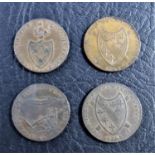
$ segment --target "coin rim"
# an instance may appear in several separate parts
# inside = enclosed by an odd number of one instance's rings
[[[98,69],[102,71],[109,72],[118,72],[128,68],[135,63],[135,62],[138,58],[140,54],[141,50],[141,40],[139,35],[137,31],[133,25],[133,24],[128,22],[127,20],[123,19],[119,18],[121,17],[110,16],[106,16],[106,17],[101,18],[95,21],[88,27],[84,37],[84,52],[87,58],[92,65]],[[108,70],[97,65],[90,59],[86,51],[87,51],[86,48],[86,36],[88,32],[94,24],[100,21],[103,21],[108,19],[112,19],[119,20],[121,22],[123,22],[127,24],[135,33],[136,34],[139,45],[138,49],[137,50],[136,54],[127,66],[119,67],[120,68],[113,67],[117,69],[113,70]]]
[[[93,89],[89,92],[84,100],[82,108],[82,117],[84,125],[88,132],[96,139],[103,142],[108,143],[116,143],[128,140],[130,138],[137,132],[142,122],[143,116],[143,112],[142,105],[138,97],[134,91],[132,91],[132,89],[125,85],[120,83],[112,82],[106,82],[106,83],[98,85],[98,86]],[[124,138],[122,138],[116,141],[114,140],[110,141],[109,139],[109,141],[102,139],[98,137],[97,138],[95,134],[94,136],[94,132],[91,131],[87,122],[86,116],[85,112],[86,114],[86,109],[88,102],[87,103],[88,98],[92,95],[92,91],[93,92],[101,87],[106,86],[104,85],[109,85],[109,84],[121,86],[123,87],[132,93],[132,95],[134,95],[136,97],[138,105],[139,105],[139,109],[140,111],[139,116],[139,120],[135,128],[136,129],[132,131],[128,137]]]
[[[28,86],[18,93],[18,94],[15,98],[12,105],[11,110],[11,119],[15,128],[23,137],[32,141],[41,142],[46,142],[54,139],[62,134],[67,127],[70,121],[71,113],[71,109],[70,104],[68,100],[66,95],[58,88],[57,87],[50,84],[44,83],[35,83],[33,84],[32,84]],[[13,115],[15,115],[14,112],[15,108],[14,110],[14,106],[16,103],[16,99],[22,94],[24,94],[22,93],[28,90],[26,89],[30,89],[29,88],[34,86],[38,86],[38,85],[42,86],[41,85],[45,86],[45,85],[49,87],[51,87],[55,89],[56,89],[62,93],[65,98],[67,102],[67,104],[66,104],[68,108],[68,115],[69,113],[68,118],[66,121],[65,125],[62,129],[61,132],[60,132],[53,137],[51,139],[50,137],[46,139],[41,140],[37,139],[32,139],[21,132],[18,127],[17,127],[15,122],[13,118],[14,118]]]
[[[36,18],[31,20],[30,20],[22,25],[18,30],[16,33],[14,40],[13,47],[15,56],[18,61],[23,67],[32,72],[39,73],[47,73],[53,71],[61,66],[66,60],[69,54],[70,48],[70,43],[69,38],[67,33],[61,25],[54,21],[50,19],[46,18]],[[18,53],[15,49],[15,45],[17,36],[18,36],[18,32],[22,30],[23,28],[23,26],[25,26],[29,23],[34,21],[38,21],[36,20],[43,20],[51,22],[56,25],[63,30],[65,37],[66,35],[67,48],[65,57],[62,58],[64,58],[63,61],[53,68],[49,67],[47,68],[49,69],[43,70],[39,70],[41,71],[34,69],[28,67],[24,64],[23,63],[20,59],[18,55]]]

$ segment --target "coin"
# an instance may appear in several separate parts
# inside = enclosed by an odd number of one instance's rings
[[[90,92],[86,98],[82,109],[82,115],[84,123],[89,132],[95,137],[100,140],[104,142],[118,142],[123,141],[127,139],[134,134],[139,127],[142,119],[142,109],[141,104],[138,98],[131,89],[130,90],[127,86],[117,83],[107,83],[99,86]]]
[[[44,19],[34,19],[23,25],[19,30],[16,35],[14,42],[14,51],[17,58],[20,63],[26,68],[32,71],[40,73],[45,73],[53,70],[60,66],[65,60],[66,59],[69,52],[69,42],[68,37],[66,33],[62,27],[53,21],[52,20]]]
[[[122,20],[119,19],[114,17],[106,17],[96,21],[95,23],[91,25],[89,29],[87,31],[84,40],[84,45],[85,53],[89,60],[98,68],[104,71],[119,71],[124,69],[130,66],[138,57],[140,51],[140,47],[141,45],[139,37],[137,33],[132,26]]]
[[[16,98],[14,101],[12,108],[12,120],[16,129],[25,137],[31,140],[38,141],[47,141],[52,139],[58,136],[65,128],[69,120],[70,116],[70,106],[68,101],[65,95],[57,88],[48,84],[33,84],[24,89]]]

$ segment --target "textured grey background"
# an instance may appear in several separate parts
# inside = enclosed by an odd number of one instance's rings
[[[154,77],[155,61],[154,41],[155,39],[155,20],[153,16],[155,15],[155,5],[152,3],[0,3],[0,152],[155,152],[155,81]],[[120,82],[130,87],[137,95],[139,97],[143,107],[143,118],[141,126],[134,136],[124,142],[113,144],[109,144],[103,143],[93,138],[87,131],[83,125],[81,118],[81,110],[82,102],[84,98],[90,90],[102,83],[115,81],[116,82]],[[60,136],[53,140],[45,143],[38,143],[30,141],[21,136],[15,129],[10,118],[10,112],[13,100],[20,91],[32,83],[41,83],[44,82],[52,84],[63,90],[70,102],[72,111],[70,122],[66,129]],[[96,20],[105,16],[116,16],[126,20],[135,27],[139,34],[142,42],[141,52],[138,60],[131,66],[127,69],[123,71],[115,73],[107,73],[99,71],[90,64],[83,53],[83,36],[88,27]],[[13,51],[13,43],[14,37],[19,28],[26,22],[35,18],[49,18],[59,23],[66,31],[69,37],[71,46],[68,58],[62,66],[56,70],[47,74],[38,74],[30,72],[22,67],[15,58]]]

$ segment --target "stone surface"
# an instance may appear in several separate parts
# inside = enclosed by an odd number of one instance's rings
[[[0,75],[0,152],[155,152],[155,76],[154,78],[155,62],[154,42],[155,36],[155,18],[154,20],[155,7],[154,3],[1,3],[0,6]],[[107,82],[119,82],[128,86],[136,93],[140,100],[143,108],[143,118],[141,126],[134,136],[126,141],[114,144],[107,144],[94,139],[85,128],[82,122],[81,111],[82,102],[89,91],[100,84]],[[60,89],[66,94],[71,106],[71,119],[69,124],[62,135],[51,141],[43,143],[32,142],[24,138],[14,128],[10,118],[11,107],[14,99],[21,90],[33,83],[48,83],[54,85]],[[131,66],[124,71],[113,73],[102,72],[93,67],[86,58],[83,51],[83,36],[89,26],[96,20],[106,16],[116,16],[126,20],[135,27],[140,36],[142,44],[141,51],[138,60]],[[48,18],[57,22],[65,29],[69,37],[71,46],[68,58],[62,66],[56,70],[47,74],[38,74],[30,72],[22,67],[18,62],[14,55],[13,48],[13,41],[16,33],[21,26],[28,21],[35,18]]]

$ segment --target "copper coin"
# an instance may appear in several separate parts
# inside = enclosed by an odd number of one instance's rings
[[[48,84],[33,84],[24,89],[16,98],[14,101],[12,108],[12,120],[16,129],[25,137],[31,140],[38,141],[47,141],[52,139],[56,137],[61,133],[62,133],[66,126],[69,120],[70,116],[70,106],[68,101],[65,95],[57,88]]]
[[[14,51],[17,58],[20,63],[26,68],[32,71],[40,73],[45,73],[53,70],[60,66],[65,60],[66,59],[69,52],[69,40],[67,35],[63,28],[52,20],[44,19],[34,19],[23,25],[19,30],[16,35],[14,42]]]
[[[139,37],[139,36],[133,27],[126,22],[117,18],[111,17],[107,17],[98,20],[93,24],[90,27],[86,33],[84,40],[84,47],[86,55],[90,61],[91,62],[98,68],[104,71],[119,71],[124,69],[130,66],[138,57],[140,50],[141,43]]]
[[[91,134],[98,139],[104,142],[118,142],[123,141],[127,139],[133,135],[139,127],[141,123],[142,117],[142,107],[140,102],[138,98],[133,91],[126,86],[118,83],[107,83],[99,86],[91,91],[85,99],[82,111],[83,120],[86,127]]]

